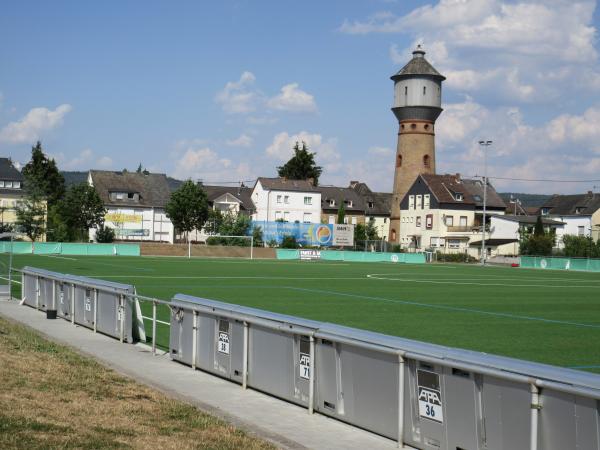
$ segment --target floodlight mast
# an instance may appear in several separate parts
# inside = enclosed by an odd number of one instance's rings
[[[480,140],[479,144],[482,148],[484,156],[484,174],[483,179],[484,183],[483,194],[483,207],[482,230],[482,237],[481,260],[481,264],[485,265],[486,261],[485,242],[486,211],[487,191],[487,186],[488,182],[487,177],[487,148],[494,142],[490,140]]]

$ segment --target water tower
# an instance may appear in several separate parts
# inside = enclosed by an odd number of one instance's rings
[[[399,123],[391,215],[389,242],[399,243],[400,233],[400,203],[408,190],[419,174],[424,173],[435,173],[435,122],[442,111],[441,104],[441,85],[445,77],[438,72],[425,58],[425,53],[419,44],[413,54],[413,58],[399,71],[390,78],[394,81],[394,105],[392,109]]]

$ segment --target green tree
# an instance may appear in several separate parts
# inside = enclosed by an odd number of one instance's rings
[[[60,212],[65,223],[71,231],[72,235],[78,240],[88,240],[87,234],[90,228],[96,228],[103,225],[106,212],[102,201],[95,189],[87,183],[82,183],[69,188],[60,204]]]
[[[186,180],[178,189],[172,193],[170,198],[165,208],[166,214],[169,218],[178,232],[184,233],[189,241],[189,231],[202,229],[208,217],[208,205],[207,196],[200,186],[190,180]]]
[[[251,219],[246,215],[229,212],[223,214],[217,211],[218,214],[212,214],[212,215],[216,229],[217,236],[212,236],[207,239],[207,245],[217,245],[250,246],[250,240],[242,238],[222,238],[218,236],[247,236],[251,223]],[[211,224],[211,228],[213,228],[213,224]]]
[[[313,179],[314,186],[317,186],[319,178],[322,172],[322,167],[316,165],[315,158],[315,153],[309,152],[309,149],[305,142],[302,142],[302,147],[301,149],[297,141],[293,148],[294,152],[294,156],[282,166],[277,167],[279,177],[286,177],[290,179],[302,180]]]
[[[366,225],[365,231],[367,240],[378,240],[381,238],[380,237],[377,230],[375,226],[375,222],[374,218],[370,218]]]
[[[600,256],[600,242],[594,242],[592,238],[588,236],[564,235],[562,239],[563,240],[564,248],[563,252],[566,257],[581,257],[596,258]]]
[[[540,214],[537,218],[534,229],[534,236],[544,236],[545,234],[544,228],[541,215]]]
[[[257,247],[261,247],[264,245],[262,228],[259,226],[255,226],[252,231],[253,241],[254,246]]]
[[[73,239],[72,233],[68,226],[65,222],[61,210],[61,203],[48,207],[47,220],[47,240],[55,242],[66,242]]]
[[[282,240],[281,246],[279,247],[286,249],[294,249],[298,248],[298,245],[296,239],[293,235],[285,235]]]
[[[98,227],[98,228],[95,234],[95,240],[99,243],[112,243],[115,238],[115,234],[114,230],[110,227],[106,227],[102,225]]]
[[[552,254],[552,250],[554,246],[554,235],[541,235],[536,236],[535,234],[523,237],[520,242],[520,255],[549,256]]]
[[[63,196],[65,192],[64,177],[60,173],[54,160],[49,158],[44,154],[41,143],[39,141],[32,148],[32,153],[31,160],[23,167],[22,171],[25,181],[25,189],[28,194],[40,199],[46,199],[49,206],[55,205]]]
[[[39,196],[33,195],[28,195],[25,199],[17,204],[16,209],[16,223],[19,231],[29,237],[32,241],[36,241],[45,233],[46,227],[46,204]]]
[[[345,206],[343,201],[342,200],[338,209],[337,216],[337,224],[344,224],[345,216]]]

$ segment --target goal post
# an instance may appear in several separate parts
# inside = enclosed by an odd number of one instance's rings
[[[250,259],[254,259],[254,237],[251,235],[211,235],[206,238],[205,244],[201,245],[206,248],[207,256],[240,257],[244,257]],[[188,257],[192,257],[192,244],[189,244],[188,249]],[[209,251],[211,247],[215,248],[214,252]],[[221,246],[220,250],[216,249]]]

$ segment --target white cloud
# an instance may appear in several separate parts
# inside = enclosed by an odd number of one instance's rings
[[[201,147],[190,145],[175,163],[174,177],[185,179],[189,178],[206,182],[242,181],[253,178],[249,164],[242,162],[235,162],[228,158],[221,157],[218,153],[208,147]]]
[[[297,112],[313,112],[317,110],[317,108],[314,96],[300,89],[298,83],[291,83],[282,87],[280,94],[268,100],[267,105],[271,109],[284,111]]]
[[[215,96],[215,101],[220,104],[223,110],[227,113],[234,114],[255,112],[258,103],[262,101],[259,93],[253,88],[256,78],[253,73],[246,71],[241,74],[239,81],[233,82],[228,82],[222,90]]]
[[[41,135],[44,131],[49,131],[62,125],[66,114],[71,111],[72,107],[68,104],[63,104],[52,110],[43,107],[33,108],[22,118],[18,121],[9,123],[0,132],[0,141],[12,143],[31,143],[39,139]]]
[[[375,146],[369,148],[367,152],[368,152],[369,155],[380,156],[385,156],[383,157],[389,156],[394,154],[393,150],[387,147]]]
[[[61,152],[57,154],[53,154],[49,155],[56,160],[57,164],[61,170],[79,170],[102,169],[106,169],[112,167],[113,161],[110,157],[106,156],[97,157],[92,149],[86,148],[78,154],[74,156],[68,156]]]
[[[296,112],[315,112],[317,108],[314,96],[300,89],[299,84],[295,82],[285,85],[281,88],[279,94],[272,97],[268,98],[260,91],[255,87],[256,77],[250,71],[244,71],[239,80],[234,82],[228,82],[222,90],[217,93],[215,100],[227,114],[248,114],[256,111],[264,113],[267,108],[273,111]],[[267,117],[249,117],[248,122],[252,121],[258,124],[263,124],[259,122],[270,122],[274,119]]]
[[[238,138],[230,140],[227,140],[226,143],[228,146],[237,147],[250,147],[253,143],[254,141],[252,137],[246,134],[241,134]]]

